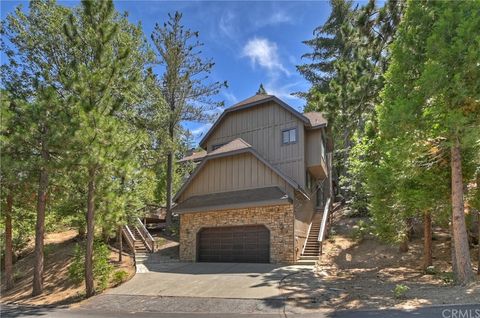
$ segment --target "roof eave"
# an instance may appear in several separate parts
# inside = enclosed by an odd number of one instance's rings
[[[173,213],[182,214],[202,212],[211,211],[216,211],[230,209],[237,209],[242,208],[262,206],[279,205],[283,205],[292,204],[292,200],[289,198],[284,199],[270,200],[256,201],[252,201],[240,203],[232,204],[227,204],[212,206],[204,206],[204,207],[180,209],[174,207],[173,210],[172,208]]]

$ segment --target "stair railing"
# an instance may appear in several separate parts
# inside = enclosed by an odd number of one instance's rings
[[[122,228],[122,235],[125,239],[126,242],[133,254],[135,254],[135,243],[134,245],[135,238],[129,227],[126,225],[125,224]]]
[[[142,240],[149,251],[152,253],[155,251],[155,241],[141,220],[137,217],[135,220],[136,224],[135,225],[140,235]]]
[[[319,255],[323,254],[322,253],[322,248],[323,242],[325,238],[327,225],[328,223],[329,218],[330,206],[331,198],[328,198],[324,208],[324,212],[322,217],[322,221],[320,229],[318,238],[319,246]]]
[[[307,232],[306,238],[301,252],[301,255],[303,255],[305,251],[307,244],[307,243],[310,233],[313,222],[314,221],[312,221],[309,226]]]

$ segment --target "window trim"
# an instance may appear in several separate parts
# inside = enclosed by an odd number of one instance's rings
[[[282,146],[287,145],[289,145],[297,143],[299,138],[298,126],[293,126],[295,127],[292,127],[284,129],[281,130],[281,144]],[[290,141],[286,143],[284,142],[283,137],[284,132],[288,131],[292,131],[290,130],[295,130],[295,141]]]

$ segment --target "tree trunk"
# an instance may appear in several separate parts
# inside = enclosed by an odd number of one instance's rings
[[[48,182],[49,177],[46,167],[42,167],[40,171],[37,198],[37,216],[35,234],[35,242],[34,257],[35,255],[33,274],[33,285],[32,296],[40,295],[43,291],[44,254],[44,247],[45,217]],[[43,151],[42,157],[48,157],[48,153],[44,150]]]
[[[477,274],[480,275],[480,207],[479,210],[477,212],[477,221],[478,235],[477,239],[478,247],[478,263]],[[477,189],[480,189],[480,170],[477,170],[477,174],[476,183]]]
[[[469,248],[464,211],[463,190],[462,168],[460,143],[457,137],[455,143],[451,148],[452,196],[452,225],[455,255],[456,268],[455,275],[456,282],[460,284],[466,284],[472,281],[474,277],[472,269]]]
[[[6,290],[10,289],[14,286],[13,275],[13,251],[12,228],[12,221],[13,199],[13,194],[10,190],[6,199],[5,222],[5,256],[4,260],[5,270],[5,286]]]
[[[86,222],[87,224],[86,257],[85,258],[85,273],[86,295],[87,299],[95,294],[93,271],[93,256],[94,234],[94,227],[95,205],[95,168],[90,166],[89,171],[88,194]]]
[[[83,240],[85,238],[86,234],[86,229],[83,223],[82,225],[80,225],[78,229],[79,237]]]
[[[431,213],[429,212],[425,212],[424,215],[424,249],[423,270],[427,269],[427,267],[432,266],[432,224]]]
[[[406,236],[401,243],[400,241],[399,250],[400,252],[404,253],[408,252],[409,248],[408,239]]]
[[[480,275],[480,209],[477,214],[477,218],[478,220],[477,224],[478,230],[478,263],[477,274]],[[480,187],[480,185],[479,181],[480,177],[479,176],[477,179],[477,187]],[[478,175],[480,176],[480,174]]]
[[[405,232],[401,242],[400,241],[399,250],[400,252],[404,253],[408,252],[409,248],[409,243],[411,235],[411,230],[413,225],[413,219],[411,218],[407,218],[405,221]]]
[[[450,243],[451,254],[452,262],[452,272],[455,273],[457,272],[457,265],[455,253],[455,246],[453,232],[453,215],[451,216],[450,227],[449,225],[450,229],[451,236]]]
[[[121,262],[122,262],[123,243],[122,230],[122,226],[119,226],[118,237],[119,252],[118,261]]]
[[[166,192],[166,225],[169,226],[172,224],[172,213],[171,209],[172,205],[173,179],[174,170],[173,167],[173,150],[169,150],[167,157],[167,169]],[[174,129],[173,125],[170,125],[169,130],[169,135],[171,143],[173,144],[174,134]]]

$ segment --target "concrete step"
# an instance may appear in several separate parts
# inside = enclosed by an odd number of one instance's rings
[[[314,261],[318,260],[318,256],[312,255],[302,255],[301,257],[300,255],[300,260],[316,260]]]
[[[316,265],[316,261],[312,260],[303,260],[301,259],[296,262],[297,265]]]

